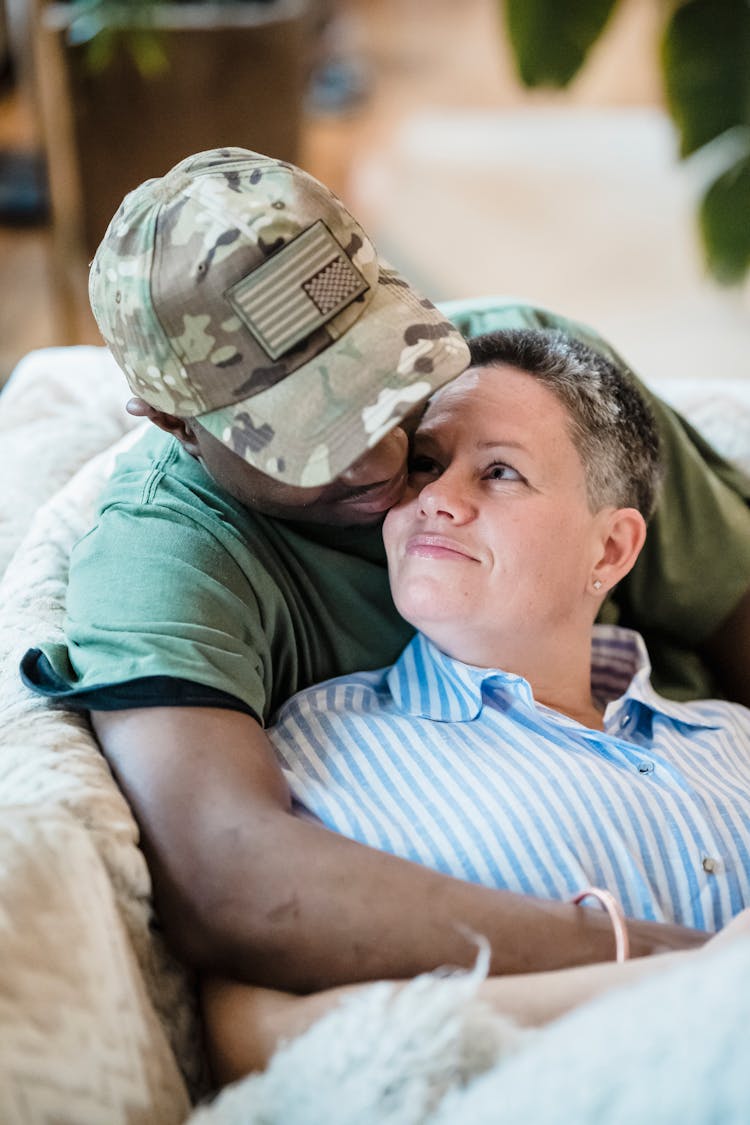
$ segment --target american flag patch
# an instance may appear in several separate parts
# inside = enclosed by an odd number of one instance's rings
[[[225,292],[229,301],[271,359],[277,359],[329,321],[369,287],[363,276],[353,265],[343,249],[322,221],[318,221]]]

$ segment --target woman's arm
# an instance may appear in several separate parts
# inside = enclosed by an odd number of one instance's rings
[[[250,986],[221,978],[212,978],[203,983],[202,998],[207,1047],[215,1080],[219,1086],[235,1080],[252,1070],[263,1070],[278,1045],[303,1033],[319,1018],[369,985],[348,985],[301,997],[283,992]],[[481,984],[477,995],[497,1013],[508,1017],[525,1027],[541,1026],[606,992],[661,973],[689,958],[703,956],[729,941],[750,936],[750,912],[748,908],[700,951],[671,953],[619,963],[609,962],[547,972],[490,978]],[[404,987],[406,982],[392,982],[394,991]]]

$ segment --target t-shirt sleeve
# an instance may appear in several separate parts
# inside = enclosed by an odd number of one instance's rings
[[[241,711],[262,723],[262,719],[250,707],[233,695],[208,686],[165,676],[146,677],[119,684],[110,684],[78,691],[57,674],[43,649],[31,648],[24,654],[20,666],[22,681],[37,693],[64,703],[68,709],[80,711],[112,711],[158,707],[208,707]]]
[[[637,629],[647,637],[651,649],[655,635],[692,647],[703,643],[731,613],[750,585],[750,478],[724,459],[679,415],[643,384],[618,353],[591,328],[538,307],[498,297],[444,303],[441,308],[467,337],[498,330],[520,328],[559,329],[577,337],[628,371],[648,400],[656,416],[662,441],[666,474],[658,506],[651,520],[646,544],[632,573],[621,583],[615,595],[620,623]]]
[[[105,510],[95,528],[77,544],[72,557],[66,609],[65,644],[45,644],[24,670],[30,685],[74,706],[76,697],[91,700],[90,709],[96,709],[96,699],[137,699],[142,685],[179,681],[193,688],[183,690],[183,700],[192,703],[213,693],[236,700],[253,715],[263,716],[270,695],[272,667],[261,607],[254,589],[229,549],[204,526],[181,512],[147,505],[115,505]]]

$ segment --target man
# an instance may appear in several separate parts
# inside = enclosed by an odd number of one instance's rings
[[[411,633],[390,602],[378,520],[405,483],[406,425],[430,392],[466,367],[467,353],[457,332],[378,258],[365,233],[327,190],[293,167],[238,149],[199,154],[128,195],[106,234],[91,271],[91,298],[100,327],[137,397],[128,408],[159,428],[122,459],[101,501],[99,521],[73,552],[68,600],[67,644],[28,652],[23,671],[31,687],[89,711],[103,749],[139,821],[162,921],[178,952],[193,965],[297,991],[379,976],[406,976],[445,962],[466,963],[474,954],[466,928],[489,935],[497,972],[580,963],[610,956],[609,927],[597,912],[544,903],[463,883],[351,843],[297,816],[262,726],[293,691],[338,673],[392,661]],[[698,463],[701,450],[662,406],[675,479],[654,557],[621,598],[621,613],[639,625],[652,611],[670,675],[674,649],[712,640],[721,652],[723,635],[747,637],[750,526],[743,500],[721,477],[728,467]],[[683,562],[685,538],[714,517],[720,530],[704,549],[712,567],[699,581]],[[630,928],[634,953],[692,941],[691,935],[638,923]],[[674,588],[674,630],[668,631],[667,588]]]

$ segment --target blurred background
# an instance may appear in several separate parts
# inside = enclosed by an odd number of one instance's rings
[[[679,138],[664,106],[662,40],[665,6],[662,0],[622,0],[598,5],[613,10],[580,71],[564,91],[524,88],[519,79],[501,0],[231,0],[213,4],[128,0],[124,25],[112,28],[104,22],[113,0],[0,0],[0,384],[25,352],[48,344],[99,343],[85,294],[86,264],[122,194],[145,177],[160,174],[184,154],[219,144],[239,144],[293,160],[332,187],[356,214],[384,254],[433,300],[498,294],[517,296],[591,323],[645,376],[745,377],[750,351],[750,295],[741,252],[729,286],[718,284],[708,271],[696,216],[702,194],[717,171],[703,151],[681,163]],[[537,0],[514,6],[522,21]],[[728,233],[740,246],[747,221]]]

